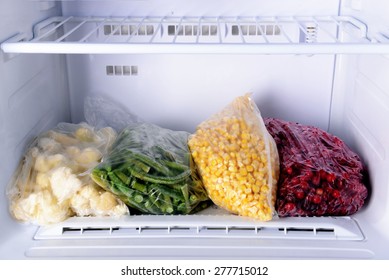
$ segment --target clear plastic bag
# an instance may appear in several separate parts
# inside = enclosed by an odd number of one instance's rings
[[[281,164],[276,208],[279,216],[340,216],[353,214],[362,207],[368,194],[367,189],[363,182],[364,167],[358,155],[351,151],[342,140],[318,128],[276,119],[266,119],[266,127],[277,143]]]
[[[85,118],[88,124],[96,128],[111,127],[119,132],[126,128],[130,124],[139,123],[143,122],[139,117],[132,113],[126,108],[120,105],[105,97],[101,96],[86,96],[84,103],[84,112]]]
[[[72,216],[120,216],[128,213],[128,208],[118,199],[98,186],[91,180],[88,172],[101,161],[102,156],[109,148],[117,137],[116,132],[111,128],[107,127],[96,130],[84,123],[78,124],[60,123],[57,127],[41,134],[32,142],[20,163],[7,189],[7,193],[10,203],[10,212],[15,219],[40,225],[45,225],[60,222]]]
[[[187,143],[189,133],[180,131],[174,131],[162,128],[152,124],[143,123],[130,125],[120,133],[110,152],[101,164],[94,169],[91,176],[95,182],[105,189],[110,191],[119,197],[129,206],[143,213],[154,214],[189,214],[203,209],[209,205],[209,199],[201,181],[198,177],[196,167],[192,162]]]
[[[189,146],[192,154],[210,198],[215,204],[233,213],[256,218],[265,221],[271,220],[275,213],[274,206],[276,198],[276,193],[279,168],[279,163],[277,149],[273,139],[268,133],[265,127],[259,110],[248,94],[236,99],[219,113],[199,125],[195,134],[190,137]]]

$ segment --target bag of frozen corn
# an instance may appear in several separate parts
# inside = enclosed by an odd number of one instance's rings
[[[256,218],[262,221],[271,220],[275,214],[275,206],[277,183],[279,172],[279,161],[277,148],[273,139],[267,131],[259,110],[249,94],[237,98],[220,112],[198,126],[195,134],[191,135],[188,143],[194,160],[198,168],[204,184],[210,198],[218,206],[238,215]]]

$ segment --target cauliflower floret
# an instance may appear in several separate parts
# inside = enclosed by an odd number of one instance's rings
[[[56,153],[61,149],[61,145],[53,139],[47,137],[43,137],[38,140],[38,145],[43,151],[52,153]]]
[[[124,215],[128,215],[129,214],[129,210],[127,206],[123,203],[120,203],[114,207],[111,212],[110,216],[115,217],[119,217]]]
[[[48,134],[48,136],[64,146],[75,145],[80,142],[78,140],[65,134],[57,132],[52,130]]]
[[[46,156],[43,154],[41,154],[36,157],[34,168],[36,171],[43,172],[47,172],[52,169],[56,167],[61,163],[63,163],[66,159],[63,155],[59,154],[52,155]]]
[[[50,186],[50,176],[46,173],[41,172],[37,172],[36,177],[36,188],[34,189],[39,190],[48,189]]]
[[[73,215],[69,207],[69,201],[67,200],[60,203],[57,200],[51,193],[50,191],[44,190],[46,191],[39,192],[37,197],[38,207],[38,214],[39,214],[36,218],[39,224],[48,224],[57,223],[63,221]]]
[[[94,197],[99,197],[99,193],[95,187],[91,185],[87,185],[83,187],[71,198],[70,205],[73,211],[75,212],[77,216],[87,216],[95,214],[90,205],[90,200],[95,198]]]
[[[94,185],[86,185],[80,189],[78,193],[73,196],[70,203],[73,211],[79,216],[119,216],[123,215],[128,214],[128,209],[126,205],[110,193],[105,191],[98,187]]]
[[[86,148],[82,150],[81,154],[75,157],[76,161],[81,164],[88,164],[95,163],[99,162],[102,157],[102,154],[98,149],[90,147],[91,148]]]
[[[76,146],[70,146],[66,148],[66,154],[68,154],[71,158],[75,158],[81,154],[81,150]]]
[[[21,198],[11,203],[11,212],[17,220],[25,221],[34,222],[40,225],[44,225],[61,222],[73,214],[72,213],[69,208],[69,203],[70,202],[66,201],[60,204],[51,193],[50,191],[46,190],[31,194],[25,198]]]
[[[31,194],[25,198],[20,198],[11,202],[10,210],[14,217],[18,220],[25,221],[29,221],[31,218],[36,216],[37,208],[37,194],[33,193]]]
[[[92,200],[91,201],[91,206],[94,210],[96,216],[114,216],[118,217],[123,215],[128,214],[128,209],[126,205],[119,200],[115,198],[115,197],[112,193],[108,192],[103,192],[103,194],[99,196],[99,197]]]
[[[116,198],[110,193],[108,192],[104,192],[104,193],[99,196],[100,197],[95,197],[95,198],[91,200],[91,205],[98,213],[101,212],[105,212],[110,210],[116,206],[117,204]]]
[[[53,171],[50,178],[50,182],[52,189],[53,193],[60,203],[66,200],[71,198],[81,187],[82,183],[72,171],[69,167],[59,167]]]
[[[95,137],[96,139],[94,132],[90,129],[86,127],[81,127],[77,129],[74,134],[77,139],[84,142],[91,142],[95,141]]]

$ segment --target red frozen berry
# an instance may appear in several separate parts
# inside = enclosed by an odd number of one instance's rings
[[[322,195],[323,193],[323,189],[319,188],[317,189],[316,190],[316,194],[318,195]]]
[[[284,208],[284,212],[285,211],[288,213],[292,213],[296,208],[295,204],[291,202],[289,202],[285,204],[283,208]]]
[[[333,190],[331,194],[333,196],[331,197],[338,198],[340,197],[340,192],[337,190]]]
[[[326,178],[328,182],[332,184],[334,183],[336,178],[335,174],[331,173],[330,173],[328,174],[327,174]]]
[[[286,168],[286,173],[290,175],[293,173],[293,169],[291,167],[287,167],[289,168]]]
[[[301,200],[302,199],[305,197],[305,192],[301,189],[297,189],[295,193],[296,198]]]
[[[305,190],[309,188],[309,184],[305,181],[304,181],[300,183],[300,187]]]
[[[326,179],[327,177],[327,172],[323,171],[325,170],[320,170],[319,175],[320,173],[320,178],[322,179]]]
[[[293,179],[292,177],[291,183],[292,185],[296,185],[300,183],[300,181],[299,177],[294,177]]]
[[[317,174],[312,178],[312,183],[317,186],[320,184],[320,176],[321,175]]]
[[[312,199],[312,202],[316,204],[319,204],[321,201],[321,197],[318,195],[314,195]]]

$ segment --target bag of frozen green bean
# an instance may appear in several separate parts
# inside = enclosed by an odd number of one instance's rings
[[[110,191],[116,195],[125,203],[132,208],[146,214],[190,214],[206,208],[210,203],[207,193],[204,188],[194,164],[187,144],[189,133],[181,131],[174,131],[151,124],[145,123],[137,123],[129,126],[122,131],[108,154],[103,160],[91,173],[92,179],[103,188]]]

